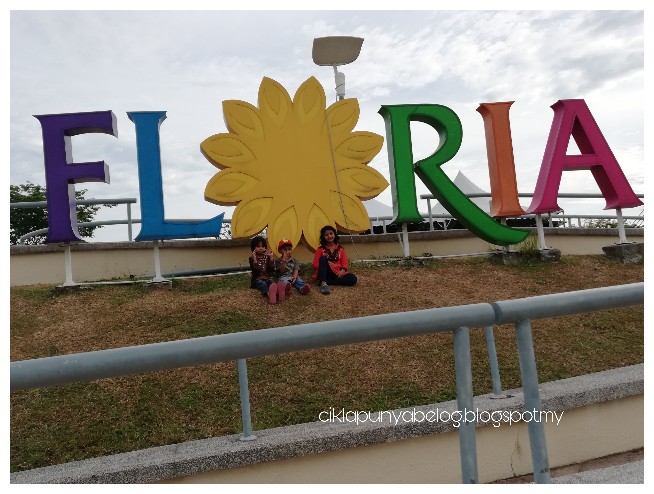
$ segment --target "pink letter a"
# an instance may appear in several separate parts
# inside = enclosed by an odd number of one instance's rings
[[[553,105],[554,117],[532,201],[527,211],[531,213],[541,213],[561,210],[557,203],[557,196],[563,170],[590,170],[606,201],[606,209],[635,207],[643,204],[634,193],[584,100],[560,100]],[[566,155],[567,148],[571,134],[581,153],[580,155]]]

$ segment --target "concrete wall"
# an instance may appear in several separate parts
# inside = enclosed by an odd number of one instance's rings
[[[452,422],[385,421],[364,424],[316,422],[255,432],[257,440],[241,442],[236,435],[189,442],[31,470],[11,474],[11,483],[142,483],[146,482],[193,483],[461,483],[458,434]],[[560,423],[545,426],[550,468],[562,466],[644,447],[644,380],[642,364],[541,384],[542,410],[562,412]],[[532,472],[526,423],[496,426],[477,424],[477,447],[479,482],[490,482]],[[525,409],[521,389],[507,391],[512,396],[504,399],[492,399],[490,395],[474,397],[474,408],[487,411],[517,411]],[[453,412],[457,409],[455,400],[416,408],[424,412],[437,409]]]
[[[74,282],[88,282],[104,280],[154,277],[153,242],[120,242],[116,243],[83,243],[71,246],[72,275]],[[230,266],[242,266],[248,270],[249,240],[178,240],[163,242],[159,248],[161,271],[165,273]],[[10,286],[40,284],[62,284],[65,280],[64,246],[53,245],[12,246],[10,252]],[[497,247],[487,243],[465,230],[452,230],[429,232],[414,232],[409,234],[411,256],[420,256],[428,253],[434,256],[486,253]],[[618,232],[614,229],[545,228],[547,247],[560,249],[563,255],[603,254],[602,247],[618,242]],[[351,259],[392,258],[403,257],[403,252],[398,234],[343,236],[341,242],[346,248]],[[295,256],[303,262],[312,261],[312,253],[302,244],[295,249]],[[628,241],[644,242],[644,229],[627,229]]]

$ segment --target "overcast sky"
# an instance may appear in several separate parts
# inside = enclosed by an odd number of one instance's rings
[[[105,160],[110,170],[110,184],[86,183],[89,198],[139,198],[134,125],[127,117],[126,111],[167,111],[167,118],[161,126],[161,152],[166,218],[210,218],[225,210],[230,218],[233,208],[222,208],[203,200],[204,187],[217,170],[201,154],[199,144],[213,134],[226,132],[221,101],[235,98],[256,105],[259,84],[264,76],[277,80],[292,95],[309,76],[315,76],[325,88],[328,104],[334,101],[333,69],[314,65],[311,58],[313,37],[351,35],[365,38],[359,60],[340,69],[346,74],[346,96],[358,98],[362,112],[356,130],[371,131],[386,137],[382,118],[377,112],[382,104],[431,103],[445,105],[458,113],[463,125],[463,143],[458,155],[443,168],[452,179],[459,170],[484,190],[490,190],[482,119],[476,109],[482,102],[515,101],[510,113],[519,192],[533,192],[552,120],[551,105],[560,99],[584,98],[635,192],[644,193],[644,16],[642,11],[514,11],[508,10],[486,11],[337,11],[10,11],[10,183],[45,183],[41,129],[33,115],[110,110],[117,116],[118,137],[89,134],[73,138],[73,157],[76,162]],[[589,171],[564,172],[560,192],[600,192]],[[417,159],[430,155],[436,147],[435,131],[414,126],[414,152]],[[126,240],[126,227],[111,227],[95,234],[95,241]],[[389,179],[386,145],[370,165]],[[596,201],[589,211],[575,203],[560,201],[566,212],[600,212],[604,201]],[[100,213],[96,219],[117,219],[126,217],[122,206]],[[377,198],[390,206],[390,187]]]

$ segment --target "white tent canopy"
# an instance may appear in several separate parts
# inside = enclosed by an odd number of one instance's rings
[[[375,199],[369,199],[362,202],[370,218],[373,226],[378,226],[383,223],[380,221],[373,221],[377,217],[393,217],[393,208]],[[487,194],[489,193],[476,185],[459,170],[453,182],[465,195],[473,194]],[[486,213],[490,213],[491,198],[490,197],[480,197],[470,198],[470,200]],[[439,203],[437,202],[431,209],[432,214],[451,214]],[[435,220],[442,222],[442,219]]]
[[[393,208],[375,199],[369,199],[362,202],[368,214],[371,219],[371,226],[381,226],[383,221],[375,221],[374,219],[377,217],[393,217]],[[387,220],[387,225],[389,222]]]
[[[459,171],[453,182],[465,195],[474,194],[490,194],[486,191],[485,191],[476,185],[460,171]],[[490,197],[480,197],[470,198],[470,200],[486,213],[490,213],[491,199]],[[441,203],[436,203],[431,209],[432,214],[450,214]]]
[[[369,217],[374,218],[374,217],[391,216],[393,215],[393,208],[375,199],[369,199],[362,202],[367,212]]]

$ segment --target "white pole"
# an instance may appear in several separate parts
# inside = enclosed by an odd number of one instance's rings
[[[337,100],[343,100],[345,97],[345,77],[344,73],[338,71],[336,65],[333,65],[334,74],[335,80],[335,87],[337,95]]]
[[[429,230],[432,231],[434,230],[433,223],[432,211],[431,206],[431,202],[430,198],[427,198],[428,213],[429,219]]]
[[[619,236],[619,243],[627,243],[627,240],[625,232],[624,221],[622,213],[621,208],[616,208],[616,212],[618,228]]]
[[[63,286],[75,286],[76,284],[72,278],[72,260],[70,248],[70,244],[69,243],[64,246],[65,271],[65,281]]]
[[[510,246],[508,245],[504,245],[503,247],[502,245],[502,250],[505,252],[510,252]],[[500,218],[501,225],[507,226],[507,222],[505,217]]]
[[[403,256],[406,258],[410,257],[409,240],[408,231],[408,227],[406,223],[402,223],[402,233],[403,243],[402,241],[403,249]]]
[[[536,213],[535,218],[536,216],[536,222],[538,237],[538,246],[539,250],[543,250],[548,249],[545,243],[545,239],[544,232],[542,217],[540,213]]]
[[[154,264],[155,270],[155,276],[152,280],[152,282],[165,282],[170,281],[162,277],[161,272],[160,261],[158,241],[156,239],[153,243]]]

